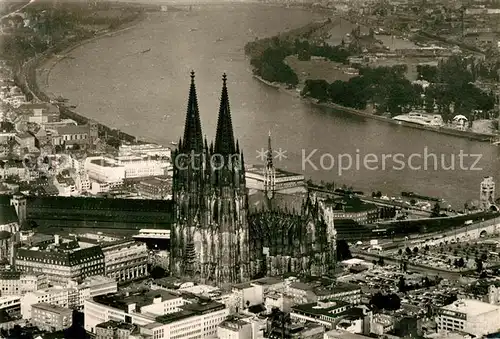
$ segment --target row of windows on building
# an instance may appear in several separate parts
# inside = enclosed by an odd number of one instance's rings
[[[462,320],[453,319],[444,317],[441,317],[439,322],[438,323],[438,329],[448,331],[452,331],[463,330],[464,328],[464,321]]]
[[[72,134],[68,135],[63,135],[63,140],[67,141],[72,140],[83,140],[87,139],[87,134]]]

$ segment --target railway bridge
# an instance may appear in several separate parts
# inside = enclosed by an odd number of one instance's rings
[[[454,242],[462,242],[492,236],[500,236],[500,215],[499,217],[469,225],[465,225],[459,228],[453,229],[437,235],[436,233],[417,238],[411,242],[411,247],[423,247],[426,245],[432,246]]]

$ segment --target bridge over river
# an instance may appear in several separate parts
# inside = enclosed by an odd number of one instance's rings
[[[381,240],[380,245],[386,250],[396,248],[401,246],[405,243],[412,248],[417,247],[420,249],[428,245],[430,246],[455,242],[460,242],[472,240],[493,235],[500,236],[500,216],[496,216],[496,217],[486,220],[458,227],[442,232],[436,232],[420,235],[416,235],[389,240],[390,239]]]

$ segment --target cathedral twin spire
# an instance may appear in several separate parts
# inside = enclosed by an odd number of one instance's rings
[[[198,154],[202,152],[203,148],[203,140],[202,135],[201,122],[199,112],[197,96],[195,84],[195,75],[194,71],[191,71],[191,82],[185,124],[184,137],[181,144],[179,142],[179,147],[180,151],[187,154],[193,151]]]
[[[204,144],[202,134],[201,123],[198,105],[195,83],[195,73],[191,70],[191,83],[188,102],[186,119],[185,124],[184,137],[181,143],[179,143],[179,150],[183,153],[189,153],[193,151],[200,154],[204,148]],[[237,143],[235,144],[227,86],[227,75],[223,73],[223,84],[218,119],[215,143],[213,150],[215,153],[226,156],[235,154],[239,151]]]
[[[234,137],[231,116],[229,103],[229,99],[227,87],[227,78],[225,72],[223,75],[223,85],[220,104],[217,126],[217,129],[215,143],[215,152],[224,156],[228,155],[232,155],[236,153]]]

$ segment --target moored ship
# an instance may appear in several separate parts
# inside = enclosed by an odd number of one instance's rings
[[[422,126],[437,127],[441,127],[445,125],[441,115],[437,114],[429,114],[417,112],[410,112],[412,113],[404,114],[393,117],[393,120],[403,123],[407,123],[414,124]]]

